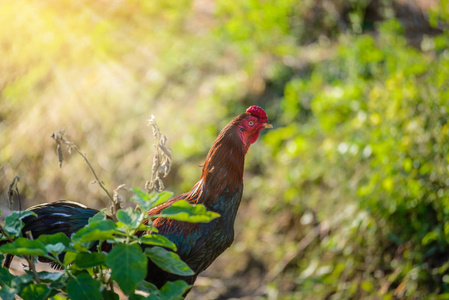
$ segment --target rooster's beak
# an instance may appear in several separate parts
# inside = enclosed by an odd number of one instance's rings
[[[263,123],[265,129],[266,128],[273,128],[273,126],[270,122],[266,121],[268,122]]]

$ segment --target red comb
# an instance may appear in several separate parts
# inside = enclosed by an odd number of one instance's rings
[[[251,106],[245,111],[248,113],[257,117],[261,119],[267,119],[267,115],[266,113],[261,107],[257,106]]]

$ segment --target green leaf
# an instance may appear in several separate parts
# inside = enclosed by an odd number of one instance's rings
[[[86,252],[81,252],[77,254],[75,261],[76,266],[82,269],[85,269],[93,267],[98,265],[105,264],[106,258],[106,254],[102,253],[94,252],[90,253]]]
[[[49,235],[44,234],[39,236],[36,240],[38,240],[45,244],[46,245],[51,244],[55,245],[59,243],[63,244],[63,246],[69,246],[70,242],[70,240],[64,233],[60,232],[55,234]]]
[[[65,246],[61,243],[56,243],[58,244],[49,244],[45,245],[46,250],[50,253],[54,254],[52,255],[57,255],[61,253],[65,250]]]
[[[60,294],[56,294],[58,295],[51,295],[51,298],[49,299],[54,300],[65,300],[69,299],[69,298]]]
[[[139,245],[135,244],[134,245],[124,244],[117,244],[108,255],[106,261],[106,265],[111,268],[111,278],[116,281],[125,294],[129,294],[133,292],[137,286],[139,282],[145,278],[147,271],[147,259],[143,253]]]
[[[59,280],[64,276],[64,273],[58,272],[52,272],[42,271],[37,273],[41,281],[46,282],[51,282]]]
[[[194,222],[209,222],[214,219],[220,216],[219,214],[211,211],[208,211],[204,205],[200,204],[194,205],[184,200],[180,200],[175,202],[170,206],[164,209],[159,216],[177,220],[179,221]]]
[[[8,286],[2,286],[1,290],[0,291],[0,299],[5,300],[13,300],[17,299],[14,297],[16,296],[18,292],[17,289],[14,289]]]
[[[40,279],[43,281],[46,282],[48,281],[50,282],[49,288],[53,289],[53,294],[54,292],[54,291],[59,289],[64,288],[67,286],[67,282],[70,278],[67,274],[58,272],[53,272],[55,273],[51,273],[48,275],[48,280],[44,280]],[[52,276],[50,274],[62,274],[59,277],[59,278],[55,275],[56,276]],[[49,279],[53,279],[53,281],[49,281],[50,280]],[[42,273],[41,271],[39,274]]]
[[[138,211],[135,211],[133,208],[129,207],[125,210],[120,209],[117,213],[117,220],[130,228],[134,228],[138,227],[143,220],[144,218],[144,214]]]
[[[0,252],[5,253],[16,255],[28,255],[47,256],[48,254],[44,244],[38,240],[29,240],[25,238],[17,238],[13,243],[2,245],[0,248]]]
[[[19,216],[20,220],[22,220],[26,217],[30,216],[34,216],[37,217],[37,214],[35,212],[31,211],[24,210],[26,211],[17,212]],[[6,223],[6,220],[5,221]]]
[[[165,247],[170,249],[174,251],[178,250],[177,249],[176,245],[167,238],[165,236],[157,234],[149,234],[142,236],[139,240],[141,243],[151,245]]]
[[[141,224],[139,227],[135,228],[138,231],[144,231],[157,233],[158,231],[156,227],[154,227],[151,225],[146,224],[147,225]],[[149,219],[150,223],[151,224],[151,220],[150,221]]]
[[[15,276],[12,280],[12,285],[25,285],[33,281],[34,280],[32,275],[28,274],[24,274],[26,275]]]
[[[3,267],[1,267],[0,270],[0,283],[2,286],[6,285],[10,285],[11,281],[12,280],[14,276],[9,272],[9,270]]]
[[[14,236],[20,236],[21,234],[21,228],[22,228],[24,224],[21,220],[26,217],[32,215],[37,216],[34,212],[30,211],[25,211],[19,212],[15,211],[10,215],[5,218],[5,219],[4,229],[8,232],[9,235]]]
[[[101,299],[100,282],[93,279],[89,274],[85,273],[81,273],[80,275],[76,277],[72,280],[68,282],[67,287],[67,292],[70,297],[74,300],[96,300]]]
[[[51,291],[50,287],[49,289],[45,284],[35,284],[33,283],[23,288],[23,289],[19,294],[23,299],[38,300],[42,300],[47,298]]]
[[[142,280],[143,281],[139,282],[137,289],[138,290],[151,294],[159,294],[160,291],[159,290],[155,285],[149,282]]]
[[[167,201],[173,194],[173,193],[165,191],[158,193],[153,192],[149,194],[142,190],[138,188],[134,188],[132,189],[136,196],[132,197],[131,200],[139,204],[140,207],[147,211]]]
[[[191,288],[192,287],[185,282],[186,281],[180,280],[176,280],[178,281],[164,283],[164,286],[162,286],[161,290],[158,290],[146,291],[151,294],[145,299],[152,300],[173,300],[184,299],[183,294]]]
[[[69,251],[65,253],[64,260],[64,264],[67,265],[71,264],[75,259],[77,255],[77,252]]]
[[[103,289],[102,294],[102,300],[119,300],[119,295],[112,291],[111,290]]]
[[[182,280],[178,280],[173,282],[168,282],[164,284],[161,289],[161,296],[165,299],[175,300],[176,299],[183,299],[183,294],[191,288],[191,286],[186,283],[186,282]]]
[[[64,233],[60,232],[55,234],[49,235],[43,234],[45,235],[41,235],[35,240],[42,242],[45,246],[46,250],[50,253],[54,255],[58,255],[64,251],[66,251],[69,246],[70,242],[70,240]]]
[[[22,289],[29,285],[33,283],[33,278],[31,275],[25,274],[26,275],[16,276],[11,280],[11,285],[9,285],[18,291],[19,294],[22,290]]]
[[[114,234],[116,231],[116,224],[110,219],[106,220],[90,223],[88,225],[72,235],[72,241],[76,243],[80,243],[93,241],[104,240],[114,240]]]
[[[97,222],[106,220],[107,219],[106,217],[106,213],[105,215],[104,210],[103,210],[99,212],[90,218],[89,217],[88,224],[89,224]]]
[[[194,273],[186,263],[181,260],[179,256],[175,253],[167,250],[163,248],[155,246],[156,247],[146,248],[145,253],[157,266],[166,271],[175,274],[185,276],[194,275]]]

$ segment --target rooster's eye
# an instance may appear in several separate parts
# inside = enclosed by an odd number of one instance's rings
[[[249,121],[248,124],[249,126],[253,126],[254,124],[254,122],[253,121]]]

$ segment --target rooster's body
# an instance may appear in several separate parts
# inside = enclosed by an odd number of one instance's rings
[[[188,264],[195,274],[191,276],[181,276],[165,272],[149,261],[146,280],[154,284],[159,288],[169,281],[181,279],[192,285],[199,274],[207,268],[222,252],[232,244],[234,237],[234,222],[241,199],[243,190],[243,172],[245,155],[250,145],[256,141],[260,132],[264,128],[272,128],[263,109],[253,105],[244,113],[240,115],[228,124],[220,133],[210,150],[203,165],[200,179],[188,193],[182,194],[149,211],[148,215],[155,215],[160,214],[162,210],[177,201],[182,199],[194,204],[204,204],[208,210],[219,213],[220,217],[208,223],[189,223],[160,217],[153,220],[153,226],[157,228],[159,233],[171,240],[177,247],[177,254]],[[74,203],[66,201],[40,205],[31,208],[39,217],[29,216],[23,220],[25,224],[24,231],[31,230],[34,237],[44,234],[63,232],[68,236],[82,228],[97,211]]]

